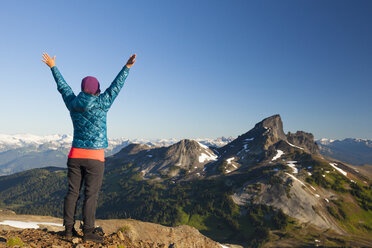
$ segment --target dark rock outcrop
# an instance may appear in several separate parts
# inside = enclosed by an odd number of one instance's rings
[[[313,134],[304,132],[302,131],[298,131],[295,133],[288,132],[287,137],[288,142],[289,142],[294,145],[304,148],[304,150],[310,153],[315,154],[319,154],[319,148],[317,144],[315,143]]]

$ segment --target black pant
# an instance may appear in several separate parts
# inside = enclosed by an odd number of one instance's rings
[[[84,193],[83,216],[84,230],[94,229],[95,216],[98,194],[101,187],[104,171],[104,162],[97,160],[90,159],[68,158],[67,164],[68,168],[68,183],[69,185],[67,194],[64,200],[64,226],[74,226],[77,203],[83,183],[85,188]]]

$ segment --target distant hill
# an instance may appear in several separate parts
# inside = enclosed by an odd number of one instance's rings
[[[320,148],[320,153],[326,156],[331,157],[355,165],[359,165],[368,164],[372,166],[372,140],[348,138],[340,140],[324,139],[316,140]]]

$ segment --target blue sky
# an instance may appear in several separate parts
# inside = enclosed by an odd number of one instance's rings
[[[108,137],[149,138],[214,138],[222,136],[237,136],[247,131],[264,118],[277,113],[282,116],[285,132],[303,130],[314,134],[316,138],[340,138],[351,137],[372,139],[371,97],[372,93],[372,1],[326,1],[322,0],[262,1],[235,0],[231,1],[173,1],[0,1],[0,69],[0,100],[2,120],[0,124],[0,133],[31,133],[41,135],[59,133],[72,133],[72,124],[68,113],[57,90],[50,70],[40,59],[44,51],[56,56],[56,65],[76,93],[80,90],[81,79],[88,75],[97,77],[103,90],[110,84],[132,53],[137,53],[137,63],[133,66],[123,89],[108,114]]]

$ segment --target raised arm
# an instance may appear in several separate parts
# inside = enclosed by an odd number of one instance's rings
[[[127,77],[129,73],[129,70],[133,65],[136,61],[136,53],[129,58],[129,59],[126,64],[121,70],[109,87],[106,89],[104,93],[100,95],[100,97],[105,106],[106,109],[109,109],[122,88]]]
[[[69,85],[66,82],[56,66],[55,65],[55,55],[52,59],[47,53],[43,53],[43,57],[42,61],[48,65],[51,69],[52,73],[57,85],[57,89],[61,94],[67,108],[70,110],[70,104],[72,101],[76,96]]]

